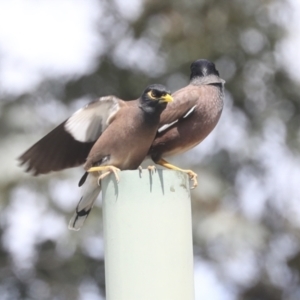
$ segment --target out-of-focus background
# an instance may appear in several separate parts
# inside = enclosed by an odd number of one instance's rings
[[[80,107],[102,95],[115,94],[124,99],[136,99],[145,86],[156,82],[166,84],[173,92],[188,83],[189,64],[200,57],[214,61],[226,83],[225,109],[217,128],[203,143],[188,153],[171,159],[173,163],[195,170],[199,176],[199,187],[192,192],[196,300],[277,299],[300,300],[300,56],[300,2],[296,0],[234,0],[230,1],[202,0],[195,1],[121,0],[54,0],[50,1],[0,0],[0,241],[0,298],[4,300],[13,299],[79,299],[92,300],[105,299],[101,205],[100,198],[82,230],[78,232],[68,232],[67,224],[79,199],[80,189],[76,186],[83,170],[78,168],[33,178],[17,166],[16,157]]]

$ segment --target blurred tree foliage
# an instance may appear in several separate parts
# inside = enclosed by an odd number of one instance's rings
[[[2,140],[23,138],[23,142],[18,145],[20,153],[39,137],[61,121],[74,110],[73,101],[84,97],[91,98],[114,93],[124,99],[135,99],[147,84],[159,82],[174,90],[181,88],[188,82],[190,63],[199,58],[206,58],[215,62],[221,75],[226,81],[226,107],[214,137],[202,151],[201,144],[196,150],[175,159],[180,165],[192,168],[198,172],[200,185],[193,193],[193,215],[195,260],[207,263],[215,273],[221,285],[225,287],[233,299],[300,299],[299,279],[300,261],[298,213],[286,208],[290,203],[285,198],[291,199],[288,178],[284,190],[276,188],[277,183],[269,158],[276,147],[286,156],[299,163],[300,137],[299,133],[300,119],[299,83],[290,79],[276,55],[276,46],[287,35],[280,18],[283,13],[289,11],[288,0],[234,0],[230,1],[200,0],[172,1],[144,0],[139,16],[128,16],[112,1],[103,1],[106,17],[98,23],[98,31],[105,39],[105,52],[99,56],[98,65],[88,74],[71,78],[52,80],[45,79],[35,91],[16,97],[9,95],[2,96],[2,113],[0,123],[0,135]],[[49,234],[35,239],[33,243],[34,255],[29,266],[19,266],[7,241],[11,236],[8,216],[14,208],[12,202],[21,193],[24,202],[35,197],[45,206],[40,209],[44,214],[46,209],[66,221],[73,209],[59,205],[53,190],[60,180],[64,182],[71,180],[75,188],[60,198],[66,201],[71,192],[77,196],[76,181],[80,173],[65,172],[34,178],[21,174],[11,176],[1,175],[1,205],[2,209],[0,261],[0,299],[81,299],[86,290],[95,295],[105,294],[104,269],[100,243],[95,241],[101,234],[99,208],[93,211],[84,229],[78,233],[67,233],[61,237]],[[27,107],[36,112],[37,107],[46,103],[53,104],[52,115],[46,116],[46,112],[29,114]],[[25,121],[11,120],[8,116],[16,115],[16,110],[32,116]],[[251,212],[251,202],[261,207],[258,213]],[[70,109],[52,118],[54,110],[67,110],[66,106]],[[100,254],[96,255],[91,249],[96,242]]]

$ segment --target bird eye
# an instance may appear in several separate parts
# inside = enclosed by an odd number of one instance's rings
[[[158,93],[154,90],[151,91],[151,96],[154,98],[158,98]]]

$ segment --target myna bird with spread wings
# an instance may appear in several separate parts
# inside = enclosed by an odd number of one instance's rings
[[[156,83],[146,88],[140,98],[136,101],[137,105],[130,105],[114,96],[103,97],[96,101],[89,104],[76,112],[68,119],[53,130],[30,148],[19,158],[22,164],[27,163],[27,171],[33,171],[34,175],[43,174],[83,164],[86,172],[79,184],[83,184],[83,195],[69,224],[69,229],[79,230],[90,211],[101,189],[99,180],[113,171],[118,181],[118,170],[137,169],[145,158],[154,139],[159,125],[160,115],[169,102],[173,101],[172,97],[165,87]],[[98,176],[99,172],[103,175]]]
[[[190,84],[172,94],[174,100],[161,115],[159,130],[148,154],[155,163],[170,169],[179,170],[188,174],[193,183],[193,187],[197,186],[197,174],[190,170],[184,170],[169,163],[163,157],[175,155],[182,153],[194,147],[203,141],[215,127],[218,122],[222,112],[224,96],[224,80],[220,78],[219,73],[216,69],[214,63],[204,59],[199,59],[192,63],[190,69]]]
[[[220,117],[223,108],[224,90],[224,80],[220,78],[219,73],[212,62],[204,59],[199,59],[191,64],[190,83],[185,87],[177,91],[173,95],[174,101],[170,103],[161,115],[159,129],[155,139],[148,153],[155,163],[159,164],[167,168],[179,170],[187,173],[193,181],[193,187],[197,186],[197,174],[190,170],[184,170],[169,163],[162,158],[165,157],[178,154],[188,150],[202,142],[215,127]],[[27,171],[33,171],[33,175],[43,174],[68,168],[77,166],[85,163],[87,157],[96,140],[104,129],[105,125],[94,119],[89,119],[88,113],[77,131],[76,126],[71,133],[68,129],[70,124],[68,120],[64,122],[38,142],[20,157],[21,162],[28,164]],[[99,112],[94,112],[94,107],[92,104],[88,111],[91,116],[99,114],[100,109],[95,110]],[[138,100],[128,101],[128,105],[139,106]],[[84,134],[86,129],[91,133],[86,136]]]

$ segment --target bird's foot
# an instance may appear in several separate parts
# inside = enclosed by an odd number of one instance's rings
[[[191,170],[181,170],[184,172],[188,175],[190,180],[191,180],[193,184],[191,188],[192,189],[196,188],[198,185],[197,177],[198,175],[194,172]]]
[[[141,177],[143,169],[141,165],[138,167],[139,173],[140,178]]]
[[[162,158],[156,161],[155,162],[155,163],[160,165],[169,169],[176,170],[186,173],[189,177],[189,178],[193,183],[191,189],[193,189],[198,186],[197,175],[196,173],[191,170],[185,170],[171,164]]]
[[[154,172],[156,172],[157,169],[156,166],[152,165],[149,165],[147,168],[151,174],[152,176]]]
[[[87,172],[105,172],[101,174],[98,179],[98,183],[99,187],[100,185],[101,180],[110,174],[113,173],[118,184],[119,182],[119,177],[117,172],[121,171],[120,170],[119,168],[112,166],[98,166],[90,168]]]

